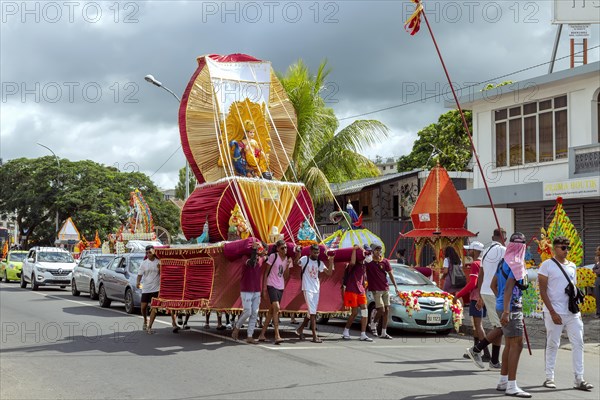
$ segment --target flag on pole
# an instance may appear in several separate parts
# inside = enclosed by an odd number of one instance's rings
[[[420,0],[410,0],[417,5],[415,10],[411,16],[407,19],[404,26],[406,31],[410,33],[411,35],[415,35],[420,29],[421,17],[422,12],[423,14],[423,6]]]

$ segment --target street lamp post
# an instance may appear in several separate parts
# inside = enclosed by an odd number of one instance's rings
[[[45,148],[51,152],[54,156],[57,162],[58,166],[57,183],[57,188],[60,184],[58,177],[60,173],[61,166],[60,165],[60,160],[52,149],[38,142],[37,145],[38,145]],[[55,226],[57,238],[58,240],[59,224],[59,215],[58,206],[57,206],[55,218]]]
[[[181,104],[181,99],[171,90],[165,86],[159,81],[154,78],[154,76],[149,74],[144,77],[146,81],[158,87],[162,88],[171,94]],[[190,177],[189,164],[186,158],[185,177],[185,199],[189,198],[189,181]]]

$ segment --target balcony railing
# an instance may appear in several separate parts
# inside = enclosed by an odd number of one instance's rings
[[[570,159],[574,161],[570,168],[572,177],[576,177],[584,175],[597,174],[600,170],[600,143],[597,143],[589,145],[581,146],[570,148]]]

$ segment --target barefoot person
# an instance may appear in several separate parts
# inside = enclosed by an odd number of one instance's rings
[[[303,331],[310,319],[311,328],[313,337],[312,342],[317,343],[323,342],[317,335],[316,328],[316,316],[319,298],[320,286],[319,273],[325,272],[327,275],[331,275],[334,267],[334,259],[333,255],[328,257],[329,265],[327,266],[319,260],[320,247],[316,244],[310,246],[311,251],[310,256],[304,256],[297,262],[301,269],[302,288],[308,310],[307,315],[301,324],[295,332],[299,336],[303,339]]]
[[[246,262],[243,268],[241,281],[240,283],[241,297],[243,308],[243,312],[235,324],[232,334],[234,340],[238,340],[239,331],[244,323],[249,319],[247,331],[247,337],[246,342],[252,344],[256,343],[253,337],[254,330],[256,325],[261,296],[261,289],[262,267],[268,246],[256,240],[252,245],[252,252],[250,257]]]
[[[262,295],[270,301],[270,307],[267,313],[264,324],[258,339],[260,341],[266,341],[265,333],[272,318],[275,334],[275,344],[279,344],[283,342],[279,332],[279,320],[280,302],[282,298],[285,282],[289,274],[289,268],[293,267],[293,262],[292,258],[287,256],[287,246],[284,240],[278,240],[275,244],[275,252],[270,254],[266,262],[267,272],[264,277],[263,288]],[[300,253],[296,251],[296,262],[299,257]]]
[[[366,288],[366,272],[365,263],[356,261],[356,253],[358,249],[358,245],[354,245],[353,248],[350,262],[347,266],[344,275],[342,286],[342,295],[345,307],[351,308],[351,314],[347,321],[343,332],[342,339],[347,340],[352,340],[349,331],[360,308],[361,318],[361,330],[360,341],[373,342],[372,338],[368,337],[366,333],[368,313],[367,307]],[[364,256],[372,255],[371,249],[363,251]]]

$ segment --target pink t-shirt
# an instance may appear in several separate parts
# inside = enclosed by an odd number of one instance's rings
[[[273,253],[268,257],[267,262],[272,267],[267,278],[267,285],[283,291],[285,285],[284,276],[286,269],[290,267],[291,263],[289,262],[289,258],[282,259],[277,253]]]

